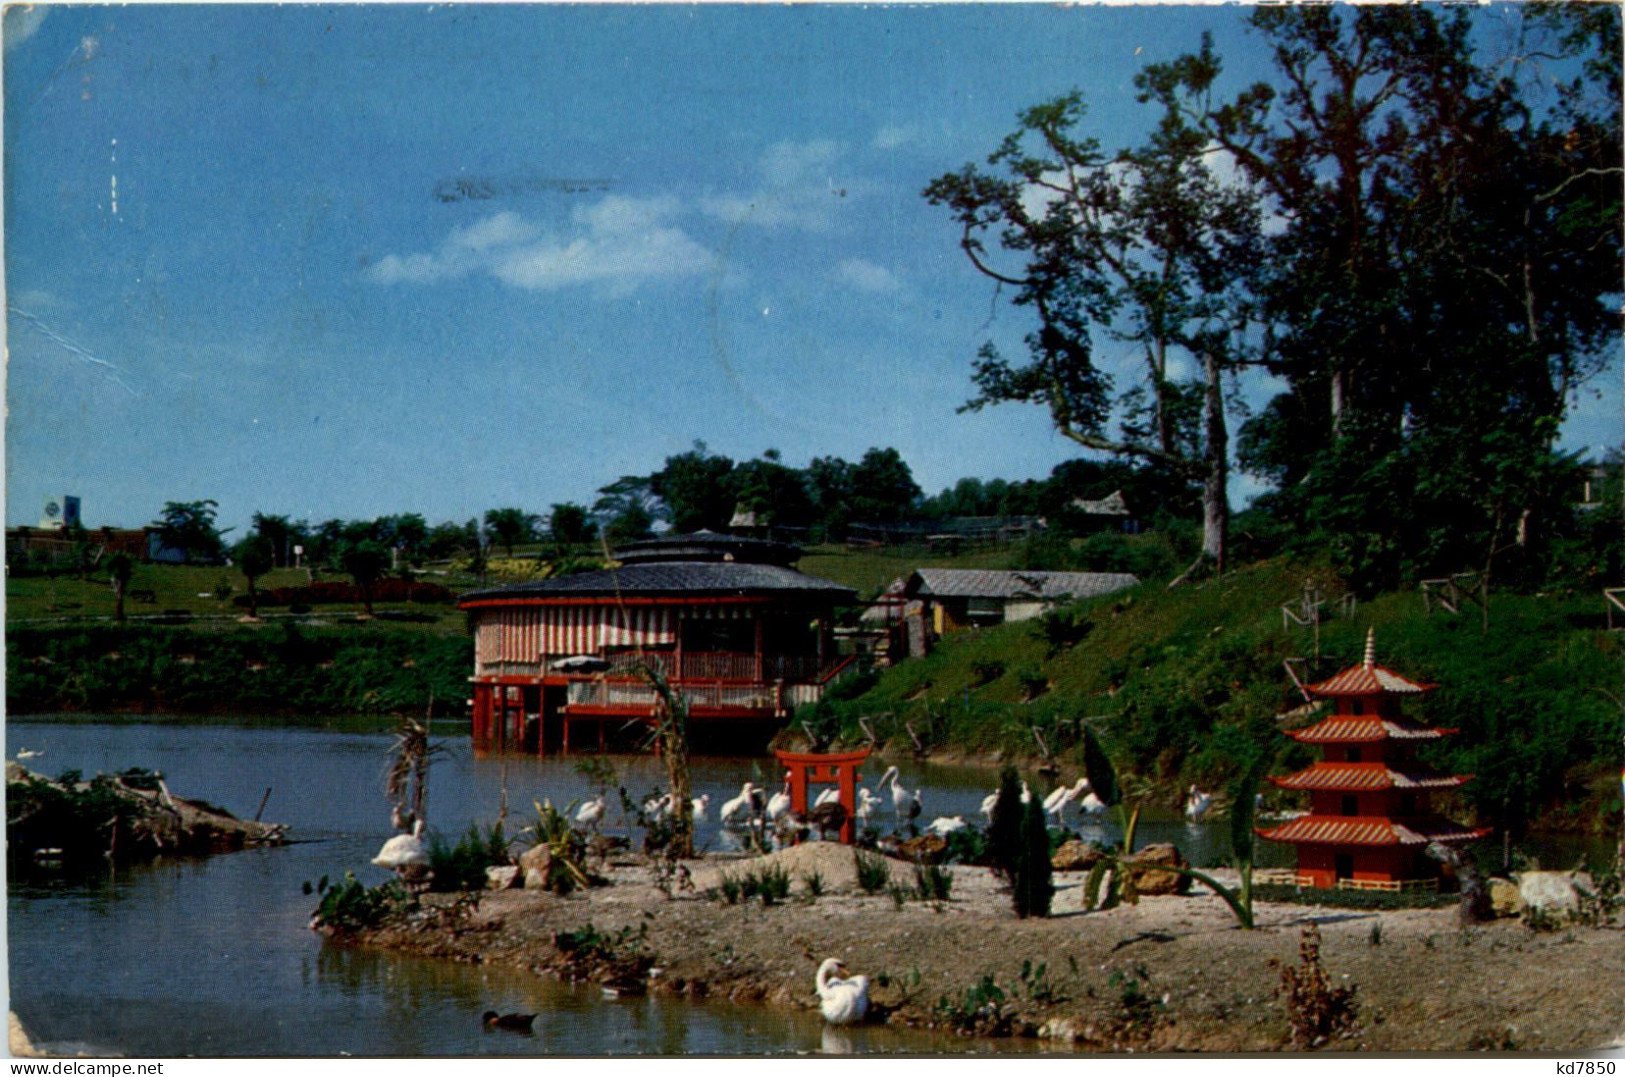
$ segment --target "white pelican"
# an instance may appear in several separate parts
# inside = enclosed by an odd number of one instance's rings
[[[906,817],[910,819],[917,818],[920,812],[920,791],[916,790],[912,794],[899,783],[900,771],[894,766],[888,769],[877,784],[877,791],[889,781],[891,785],[891,797],[896,818],[900,821]]]
[[[646,800],[643,805],[643,813],[652,820],[657,820],[671,811],[672,799],[671,794],[667,793]]]
[[[707,810],[711,799],[710,794],[707,793],[691,800],[692,821],[696,823],[705,821]]]
[[[1060,818],[1064,812],[1065,805],[1089,791],[1092,787],[1087,777],[1081,777],[1074,785],[1057,787],[1045,798],[1043,805],[1046,812]]]
[[[855,816],[858,820],[866,823],[872,816],[875,806],[882,801],[866,788],[859,788],[857,792],[858,796],[858,801],[855,812]]]
[[[921,790],[915,790],[908,799],[902,813],[904,818],[912,824],[921,814],[923,807],[921,796]]]
[[[1199,823],[1211,806],[1212,799],[1210,795],[1203,792],[1193,783],[1188,792],[1184,807],[1185,815],[1190,823]]]
[[[968,825],[961,815],[951,817],[936,817],[925,829],[945,839],[951,833],[965,829]]]
[[[981,804],[981,813],[991,821],[992,812],[998,798],[998,791],[996,790],[984,798]]]
[[[725,802],[721,807],[719,813],[720,821],[726,824],[732,824],[742,813],[748,815],[752,793],[756,786],[748,781],[743,784],[739,796]]]
[[[816,976],[816,986],[820,1001],[820,1010],[825,1020],[831,1025],[846,1025],[862,1021],[868,1011],[868,976],[839,978],[834,974],[847,972],[840,959],[830,958],[821,963]]]
[[[813,805],[815,807],[839,801],[840,791],[838,786],[831,785],[818,794]]]
[[[1102,813],[1106,810],[1107,806],[1091,789],[1079,802],[1079,810],[1086,815],[1096,815]]]
[[[606,807],[606,800],[603,794],[599,795],[584,802],[576,813],[574,819],[577,824],[595,829],[603,817]]]
[[[786,782],[785,788],[775,793],[768,801],[765,810],[768,820],[776,822],[790,809],[791,799],[788,790],[790,783]]]

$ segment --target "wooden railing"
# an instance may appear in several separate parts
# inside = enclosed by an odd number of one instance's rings
[[[770,655],[762,657],[759,677],[756,655],[740,652],[686,652],[680,655],[675,652],[619,652],[609,656],[609,675],[633,676],[647,663],[654,666],[673,682],[716,681],[767,683],[778,681],[805,681],[817,679],[826,667],[821,666],[816,655]]]

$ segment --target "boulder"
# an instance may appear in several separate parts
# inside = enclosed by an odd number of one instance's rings
[[[1523,872],[1519,879],[1519,894],[1526,907],[1548,917],[1559,920],[1567,919],[1579,911],[1579,895],[1569,873],[1548,871]]]
[[[539,843],[519,856],[518,864],[523,880],[523,887],[528,890],[535,889],[547,889],[550,871],[551,859],[550,848],[544,843]]]
[[[1140,895],[1181,894],[1188,892],[1191,881],[1189,876],[1166,871],[1151,871],[1130,869],[1133,874],[1135,888]],[[1129,864],[1155,864],[1181,868],[1189,866],[1175,845],[1167,843],[1149,845],[1127,859]]]
[[[1052,868],[1057,871],[1087,871],[1104,856],[1104,851],[1095,843],[1074,839],[1062,844],[1052,856]]]
[[[522,886],[521,869],[516,865],[486,867],[486,888],[492,890],[502,890]]]
[[[1499,918],[1516,917],[1521,914],[1524,906],[1517,884],[1508,879],[1491,877],[1488,881],[1487,887],[1493,915]]]

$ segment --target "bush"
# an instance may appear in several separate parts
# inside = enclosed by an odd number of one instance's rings
[[[394,880],[369,889],[348,872],[342,885],[330,887],[325,876],[314,890],[322,896],[313,918],[314,924],[340,931],[361,930],[377,926],[394,913],[403,909],[411,902],[402,884]]]
[[[854,854],[857,880],[859,887],[867,894],[876,894],[886,889],[890,882],[890,868],[886,859],[879,855],[855,850]]]
[[[1022,811],[1020,779],[1015,767],[1007,765],[1001,769],[1000,785],[992,812],[987,841],[989,859],[995,875],[1007,882],[1014,881],[1016,866],[1021,856],[1022,828]]]
[[[486,868],[512,863],[500,821],[482,835],[478,823],[471,823],[468,831],[455,846],[449,846],[438,833],[431,833],[429,853],[432,876],[431,890],[444,892],[483,890],[487,884]]]

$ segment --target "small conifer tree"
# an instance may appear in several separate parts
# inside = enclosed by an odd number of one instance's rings
[[[1013,883],[1021,846],[1022,811],[1020,778],[1014,766],[1006,765],[1001,772],[1000,786],[991,815],[988,838],[989,856],[994,874],[1007,883]]]
[[[1054,891],[1048,829],[1043,806],[1036,799],[1026,804],[1021,814],[1021,827],[1019,853],[1015,868],[1012,891],[1015,910],[1019,918],[1048,917]]]

